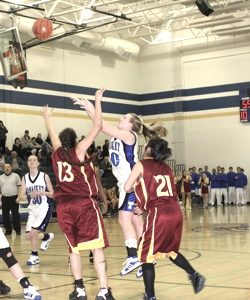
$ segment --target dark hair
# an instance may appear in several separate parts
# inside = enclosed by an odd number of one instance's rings
[[[76,142],[77,136],[75,130],[71,128],[65,128],[64,130],[60,132],[59,137],[60,140],[63,148],[67,151],[76,146]]]
[[[64,160],[73,166],[78,166],[80,167],[85,165],[91,161],[91,159],[90,158],[83,162],[76,163],[72,162],[72,160],[70,156],[69,150],[75,147],[77,143],[76,138],[77,140],[77,136],[75,130],[71,128],[66,128],[59,134],[59,138],[61,142],[62,146],[61,150],[60,150]]]
[[[164,161],[169,158],[172,154],[172,152],[170,148],[168,146],[168,142],[158,137],[155,137],[150,139],[145,149],[150,148],[150,156],[155,160],[160,161]]]

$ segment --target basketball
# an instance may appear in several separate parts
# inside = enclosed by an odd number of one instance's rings
[[[41,18],[36,20],[33,26],[33,32],[37,38],[38,39],[42,41],[43,41],[49,38],[51,35],[53,31],[53,26],[51,21],[45,18]]]

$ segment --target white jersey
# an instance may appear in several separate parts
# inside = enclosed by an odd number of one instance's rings
[[[29,204],[29,207],[38,207],[43,206],[48,207],[47,196],[43,195],[44,196],[37,196],[33,198],[31,198],[31,192],[36,191],[46,191],[47,186],[46,184],[45,177],[45,173],[39,171],[35,177],[33,178],[32,178],[30,173],[25,174],[24,179],[26,187],[26,193]]]
[[[0,249],[2,249],[9,248],[10,246],[8,241],[3,232],[2,228],[0,226]]]
[[[138,139],[136,133],[132,132],[135,136],[135,143],[132,145],[125,144],[124,142],[116,138],[112,138],[111,141],[109,151],[110,158],[112,165],[112,171],[118,182],[117,184],[119,189],[119,207],[121,206],[125,198],[124,184],[125,184],[130,174],[133,167],[138,160],[137,149],[138,151]]]
[[[49,204],[47,196],[43,195],[44,196],[37,196],[32,198],[30,194],[33,191],[46,191],[47,187],[45,179],[45,173],[39,171],[36,176],[32,178],[30,173],[25,174],[24,178],[26,186],[26,190],[27,198],[29,202],[29,214],[26,226],[26,232],[30,232],[32,228],[41,231],[45,231],[51,217],[52,213],[52,206]]]

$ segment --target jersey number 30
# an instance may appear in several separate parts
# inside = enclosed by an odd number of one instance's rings
[[[157,183],[159,183],[159,184],[156,191],[157,195],[157,197],[166,196],[173,196],[172,186],[171,184],[170,177],[167,175],[158,175],[154,177]]]

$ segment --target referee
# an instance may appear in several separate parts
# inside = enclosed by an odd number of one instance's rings
[[[21,230],[19,210],[19,196],[18,198],[20,192],[21,182],[19,175],[15,173],[12,173],[12,166],[8,163],[4,165],[4,174],[0,175],[0,188],[1,194],[2,208],[3,224],[6,231],[5,232],[6,235],[12,235],[12,227],[15,230],[17,235],[21,235]],[[10,219],[10,211],[12,215],[12,225]]]

